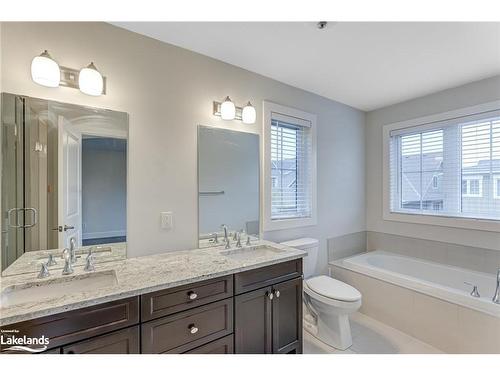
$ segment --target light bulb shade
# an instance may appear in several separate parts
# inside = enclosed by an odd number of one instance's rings
[[[236,109],[234,104],[230,99],[228,96],[221,105],[220,110],[221,118],[224,120],[233,120],[235,117],[236,113]]]
[[[90,63],[87,67],[80,70],[79,77],[79,87],[80,91],[86,94],[94,96],[98,96],[102,95],[103,91],[103,78],[101,74],[97,69],[93,63]]]
[[[246,106],[243,108],[242,113],[242,122],[246,124],[254,124],[256,120],[256,111],[255,109],[249,101]]]
[[[56,61],[53,60],[46,49],[42,54],[33,58],[31,65],[31,73],[33,81],[38,84],[48,87],[58,87],[60,82],[60,70],[59,66]]]

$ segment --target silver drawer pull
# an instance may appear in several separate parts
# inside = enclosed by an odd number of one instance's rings
[[[199,329],[193,324],[192,324],[188,326],[188,330],[189,329],[191,334],[195,334],[197,333]]]
[[[188,291],[188,296],[190,300],[194,300],[198,297],[196,293],[192,291],[190,291],[189,293]]]

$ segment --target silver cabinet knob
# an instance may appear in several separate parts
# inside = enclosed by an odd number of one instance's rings
[[[188,328],[191,334],[195,334],[197,333],[199,329],[193,324],[192,324],[188,326]]]
[[[272,300],[274,296],[273,292],[271,292],[269,293],[268,291],[268,296],[269,300]]]
[[[194,300],[198,297],[196,293],[192,291],[190,291],[189,293],[188,291],[188,296],[190,300]]]
[[[277,298],[281,297],[280,296],[280,292],[278,289],[277,292],[276,290],[274,294],[276,295]]]

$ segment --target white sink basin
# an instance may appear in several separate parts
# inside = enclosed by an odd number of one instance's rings
[[[16,305],[42,300],[59,298],[65,295],[90,291],[102,288],[110,287],[117,284],[116,272],[113,270],[96,272],[48,280],[43,280],[10,286],[2,291],[0,298],[0,307],[4,308]]]
[[[285,252],[287,251],[267,246],[259,246],[255,247],[225,250],[221,251],[221,255],[237,260],[246,260],[252,258],[259,258],[272,256],[281,253]]]

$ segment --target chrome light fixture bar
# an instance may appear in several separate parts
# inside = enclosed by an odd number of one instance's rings
[[[243,107],[235,106],[229,97],[227,97],[223,102],[213,101],[213,115],[220,117],[225,120],[237,120],[241,121],[246,124],[251,124],[255,123],[256,119],[256,112],[253,106],[250,101]],[[232,107],[234,107],[234,111],[233,113]]]
[[[67,87],[76,89],[80,90],[79,82],[80,70],[76,70],[68,67],[61,66],[60,69],[61,73],[61,77],[59,86]],[[106,95],[106,77],[102,75],[103,83],[102,95]]]

